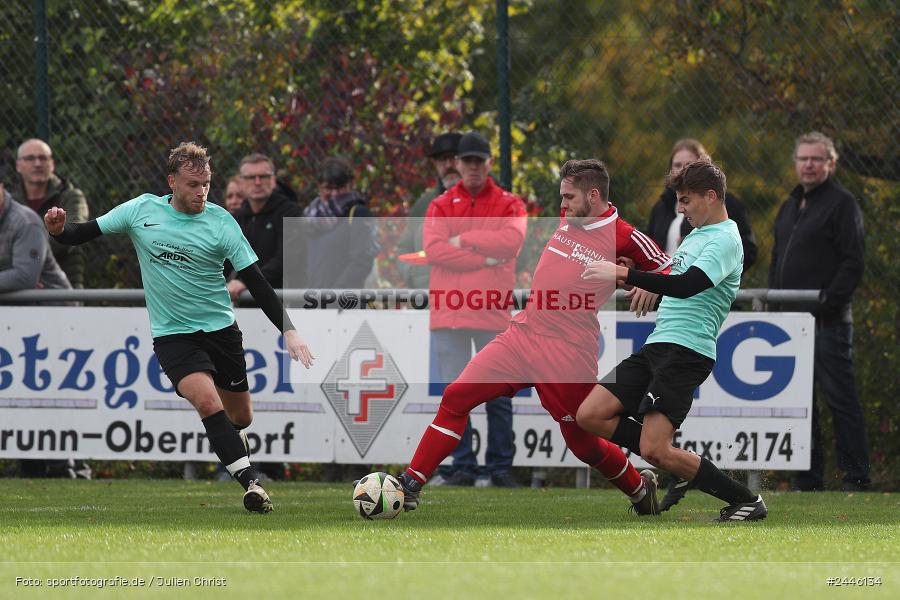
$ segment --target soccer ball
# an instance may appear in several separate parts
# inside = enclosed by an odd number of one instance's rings
[[[353,493],[353,501],[356,512],[363,518],[370,520],[395,518],[402,511],[404,500],[404,493],[400,483],[395,477],[383,472],[376,472],[365,476],[358,481]]]

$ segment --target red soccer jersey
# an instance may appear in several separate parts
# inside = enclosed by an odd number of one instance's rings
[[[600,328],[597,312],[614,291],[614,283],[583,280],[581,275],[588,263],[602,258],[614,262],[617,257],[627,257],[634,261],[638,270],[669,274],[671,258],[662,251],[655,242],[618,216],[616,208],[611,206],[602,215],[579,226],[568,224],[563,215],[560,225],[546,245],[534,273],[529,301],[525,309],[513,317],[513,321],[524,324],[540,335],[565,339],[586,349],[593,348],[597,351]]]

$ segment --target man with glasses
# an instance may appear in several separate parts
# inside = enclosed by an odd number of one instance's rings
[[[868,442],[862,410],[855,385],[852,358],[852,323],[851,298],[862,277],[864,266],[864,235],[861,211],[853,195],[833,180],[838,155],[832,140],[820,132],[809,132],[797,138],[794,151],[794,165],[799,182],[779,211],[775,221],[774,240],[768,286],[777,289],[821,289],[819,302],[805,307],[816,319],[814,370],[815,381],[833,416],[838,466],[844,473],[842,489],[848,491],[864,491],[870,488]],[[812,418],[813,441],[810,471],[797,474],[795,485],[801,491],[824,490],[824,461],[815,395]]]
[[[301,210],[296,193],[285,182],[277,181],[274,162],[268,156],[258,153],[254,153],[242,158],[238,174],[242,195],[247,200],[233,215],[253,250],[259,258],[259,266],[265,278],[274,289],[283,288],[283,218],[301,216]],[[236,300],[247,287],[236,272],[228,284],[228,290],[232,300]]]
[[[396,254],[401,255],[421,251],[424,247],[422,234],[424,218],[427,210],[433,200],[455,185],[461,178],[455,164],[457,146],[462,134],[456,133],[445,133],[436,137],[433,141],[427,155],[437,177],[437,182],[434,187],[423,192],[409,210],[406,228],[398,243]],[[400,262],[398,267],[407,287],[411,289],[427,289],[429,285],[430,265],[416,265]]]
[[[69,180],[55,174],[55,165],[50,146],[40,139],[29,139],[20,145],[17,153],[16,170],[20,176],[16,186],[9,190],[13,198],[33,209],[42,218],[50,208],[59,207],[65,210],[70,222],[86,222],[89,217],[89,209],[84,193]],[[51,238],[50,247],[55,259],[66,275],[72,288],[83,288],[85,264],[82,249],[63,245]]]

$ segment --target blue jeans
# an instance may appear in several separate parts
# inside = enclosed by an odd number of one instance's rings
[[[496,337],[496,332],[471,329],[437,329],[430,332],[430,377],[432,382],[451,383],[459,376],[472,357],[472,345],[474,341],[476,353]],[[500,397],[485,404],[487,416],[487,440],[484,473],[488,475],[507,473],[512,466],[515,449],[512,421],[512,403],[510,397]],[[473,451],[471,418],[469,420],[459,444],[451,455],[453,459],[452,468],[439,471],[444,477],[456,471],[464,471],[476,477],[479,473],[476,456]]]
[[[817,403],[823,397],[832,414],[838,466],[844,473],[844,482],[865,486],[869,486],[869,449],[862,408],[858,396],[854,378],[852,355],[853,326],[848,323],[823,324],[817,321],[816,328],[814,366],[814,385],[819,388],[814,393],[812,413],[812,434],[811,467],[809,471],[797,474],[797,485],[802,489],[820,489],[824,487],[824,456],[822,445]]]

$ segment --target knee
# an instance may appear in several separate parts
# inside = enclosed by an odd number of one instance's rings
[[[595,418],[591,411],[587,410],[586,411],[583,406],[578,409],[576,416],[576,423],[580,428],[593,433],[596,427]]]
[[[222,402],[214,394],[212,395],[201,394],[192,398],[188,396],[188,399],[197,411],[201,418],[205,418],[223,410]]]
[[[641,439],[640,445],[641,457],[652,465],[663,468],[666,468],[668,461],[669,454],[667,450],[671,449],[671,446],[665,446]]]
[[[228,419],[235,425],[243,429],[250,426],[252,424],[253,416],[252,408],[249,406],[238,410],[228,411]]]
[[[441,408],[450,413],[457,416],[467,415],[469,411],[465,408],[465,400],[466,396],[465,385],[456,383],[451,383],[445,389],[441,402]]]
[[[203,419],[223,410],[224,406],[213,384],[211,376],[206,372],[197,372],[188,375],[178,382],[177,387],[178,393],[191,404]]]
[[[609,429],[609,420],[600,410],[585,403],[578,408],[576,415],[576,423],[580,428],[597,435],[608,437],[613,433]]]

